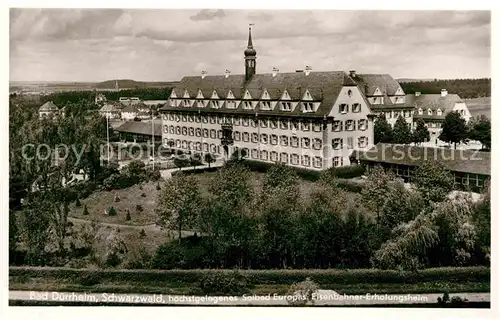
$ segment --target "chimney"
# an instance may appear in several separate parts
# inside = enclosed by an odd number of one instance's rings
[[[308,76],[312,69],[310,66],[306,66],[305,69],[304,73],[305,73],[306,76]]]
[[[274,77],[278,74],[279,70],[278,68],[274,67],[273,66],[272,73],[273,78]]]
[[[226,69],[225,72],[225,78],[228,78],[231,72],[229,71],[231,70]]]
[[[448,93],[447,90],[448,89],[441,89],[441,97],[446,97]]]
[[[355,78],[356,76],[356,71],[354,70],[350,70],[349,73],[350,77]]]
[[[201,72],[201,78],[204,79],[207,73],[208,72],[204,70],[202,71]]]
[[[417,97],[421,95],[421,92],[415,92],[415,96]]]

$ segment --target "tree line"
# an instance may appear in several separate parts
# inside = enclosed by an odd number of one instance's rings
[[[442,141],[453,144],[456,150],[456,143],[467,143],[471,140],[480,142],[485,150],[491,149],[491,122],[487,117],[483,115],[473,118],[467,123],[457,110],[447,114],[442,123],[441,132],[438,138]],[[413,143],[417,145],[430,140],[430,134],[425,122],[422,118],[417,119],[415,128],[412,132],[410,126],[402,116],[399,116],[394,125],[394,129],[387,121],[385,116],[382,112],[374,121],[374,143],[384,143],[407,144]]]
[[[481,78],[479,79],[464,79],[442,80],[427,81],[409,82],[402,82],[400,84],[406,94],[412,94],[416,92],[420,92],[423,94],[437,94],[441,93],[441,89],[447,89],[448,93],[457,94],[462,98],[466,99],[491,96],[491,78]]]
[[[446,197],[453,187],[453,178],[440,164],[426,163],[416,171],[414,189],[407,189],[402,182],[379,167],[370,173],[360,193],[352,193],[341,188],[338,179],[325,172],[319,181],[312,184],[306,194],[301,187],[301,181],[293,170],[282,164],[273,165],[264,176],[257,189],[251,173],[242,160],[231,160],[211,178],[207,192],[203,192],[195,175],[180,173],[167,180],[158,197],[157,224],[166,230],[177,230],[178,241],[170,242],[159,247],[152,261],[152,268],[368,268],[372,267],[414,269],[427,267],[487,264],[489,257],[489,196],[487,191],[478,205],[468,199],[450,200]],[[183,229],[197,229],[201,235],[185,238],[181,237]]]

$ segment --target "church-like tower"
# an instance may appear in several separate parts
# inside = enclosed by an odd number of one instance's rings
[[[251,25],[249,28],[249,35],[247,47],[244,52],[245,58],[245,78],[248,82],[256,72],[256,51],[253,47],[252,39],[251,34]]]

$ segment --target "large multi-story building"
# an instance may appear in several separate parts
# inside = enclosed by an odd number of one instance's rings
[[[268,162],[280,161],[292,166],[321,170],[334,166],[350,165],[349,156],[353,150],[364,150],[373,146],[373,118],[372,105],[393,104],[405,106],[405,95],[398,82],[388,75],[366,75],[343,71],[313,72],[310,67],[291,73],[281,73],[275,67],[271,73],[257,74],[256,69],[256,53],[249,28],[248,46],[244,52],[245,74],[233,76],[227,69],[224,75],[209,76],[205,71],[199,76],[184,77],[174,88],[166,104],[161,108],[163,123],[163,144],[187,151],[205,153],[209,152],[225,156],[239,150],[244,150],[248,158]],[[232,123],[234,143],[226,153],[221,145],[223,123]]]

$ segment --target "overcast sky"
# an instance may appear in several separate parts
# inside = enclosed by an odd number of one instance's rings
[[[244,73],[243,51],[246,47],[249,23],[255,23],[252,32],[254,47],[257,51],[257,73],[269,73],[275,66],[282,72],[292,72],[309,64],[314,71],[356,70],[361,73],[388,73],[397,78],[469,78],[490,77],[490,13],[485,11],[287,11],[194,10],[43,9],[12,9],[10,13],[10,81],[100,81],[114,79],[130,79],[148,81],[178,80],[186,75],[197,75],[204,69],[210,74],[223,74],[226,68],[234,74]]]

